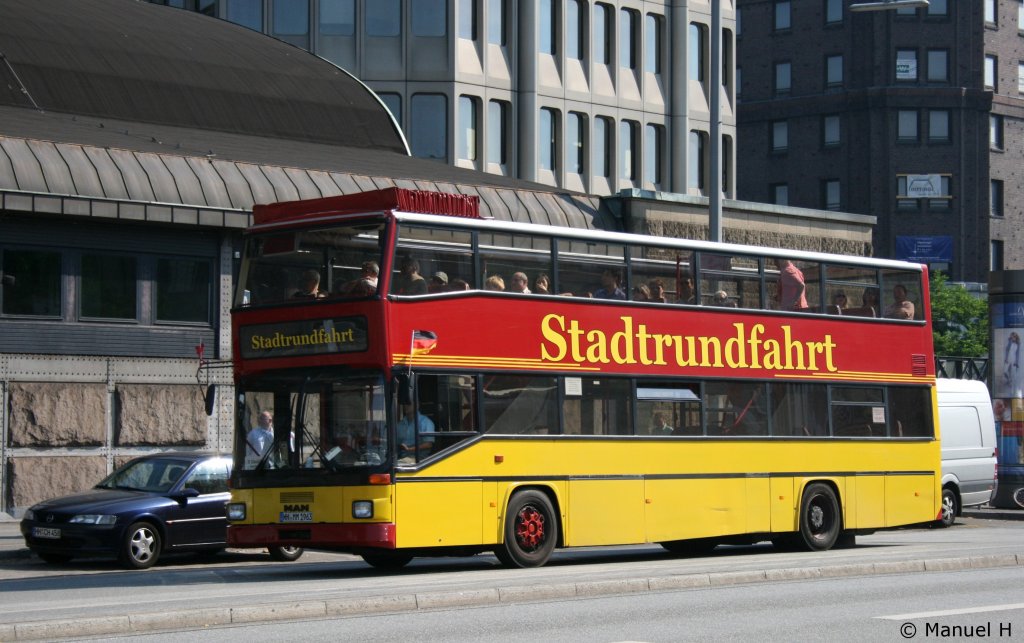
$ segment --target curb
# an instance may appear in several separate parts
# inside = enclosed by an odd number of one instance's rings
[[[640,593],[708,588],[791,580],[819,579],[915,572],[931,572],[1002,567],[1024,566],[1024,553],[927,560],[896,561],[801,568],[792,568],[710,573],[531,586],[318,600],[284,604],[253,605],[232,607],[6,624],[0,624],[0,641],[16,641],[107,635],[128,635],[224,625],[444,609],[456,607],[471,607]]]

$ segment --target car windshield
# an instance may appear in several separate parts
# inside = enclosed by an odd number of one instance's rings
[[[145,458],[133,460],[122,466],[96,485],[96,488],[132,490],[159,493],[166,493],[179,481],[192,464],[189,460],[177,458]]]
[[[388,452],[383,379],[380,375],[353,377],[284,378],[264,382],[252,381],[239,389],[238,427],[236,431],[236,465],[243,470],[296,469],[310,470],[323,469],[334,471],[376,466],[385,463]]]

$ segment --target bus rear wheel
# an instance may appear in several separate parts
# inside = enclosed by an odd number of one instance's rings
[[[829,485],[821,483],[812,483],[805,489],[801,502],[799,535],[805,548],[812,551],[823,551],[832,548],[836,543],[840,534],[841,518],[839,503],[834,491]]]
[[[552,554],[558,539],[558,521],[551,503],[546,495],[536,490],[527,490],[515,494],[510,501],[506,511],[504,530],[504,543],[495,550],[495,554],[501,563],[507,567],[517,568],[536,567],[541,566],[547,562]]]

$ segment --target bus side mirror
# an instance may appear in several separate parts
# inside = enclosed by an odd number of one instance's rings
[[[398,401],[400,405],[413,404],[415,397],[414,393],[415,385],[415,377],[411,373],[406,375],[400,375],[396,378]]]
[[[216,384],[210,384],[207,388],[204,395],[205,409],[207,415],[212,417],[216,400]]]

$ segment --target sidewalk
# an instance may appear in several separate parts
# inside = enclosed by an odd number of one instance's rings
[[[25,545],[19,526],[20,521],[5,513],[0,513],[0,561],[26,559],[32,555]],[[962,518],[970,518],[992,520],[1019,520],[1024,521],[1024,510],[1002,509],[984,507],[964,509]]]

